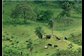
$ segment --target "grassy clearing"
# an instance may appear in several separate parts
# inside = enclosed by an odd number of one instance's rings
[[[72,11],[72,13],[70,19],[71,20],[73,21],[71,23],[67,22],[70,20],[68,18],[67,20],[60,22],[56,22],[55,20],[54,35],[58,36],[61,40],[58,40],[55,38],[54,37],[48,40],[42,39],[42,40],[37,37],[34,31],[36,30],[34,29],[38,26],[42,26],[43,31],[44,29],[45,34],[51,34],[51,30],[48,26],[47,23],[43,23],[29,20],[28,21],[29,24],[23,25],[25,24],[18,24],[15,26],[10,23],[11,19],[10,16],[11,10],[15,8],[16,4],[20,2],[4,2],[5,6],[4,4],[3,10],[4,8],[3,20],[2,35],[2,47],[4,47],[8,46],[12,48],[12,49],[15,48],[15,47],[21,49],[19,50],[23,52],[23,56],[28,56],[28,53],[30,56],[29,52],[29,49],[27,49],[27,44],[26,40],[27,42],[30,38],[31,39],[33,44],[34,49],[33,49],[32,54],[31,56],[51,56],[53,53],[57,52],[57,49],[64,50],[70,50],[68,47],[68,46],[71,42],[73,46],[71,49],[74,51],[78,49],[80,46],[82,49],[82,45],[78,45],[80,44],[74,42],[73,39],[76,39],[81,40],[82,36],[74,37],[70,39],[70,34],[72,34],[72,33],[77,36],[78,35],[83,33],[81,33],[82,31],[82,23],[81,14],[78,14]],[[28,3],[31,5],[32,9],[36,8],[40,10],[47,10],[49,9],[53,11],[54,15],[53,17],[56,18],[57,16],[61,11],[62,10],[58,7],[53,7],[49,5],[50,6],[45,5],[47,6],[40,5],[33,3]],[[46,49],[43,47],[49,43],[51,43],[52,45],[56,45],[59,46],[54,48],[52,47],[48,47],[50,48]],[[66,35],[69,39],[70,40],[65,40],[64,38]],[[62,20],[64,19],[59,19]],[[13,41],[10,41],[11,40]],[[17,43],[18,42],[20,43]],[[13,44],[15,45],[12,45]]]

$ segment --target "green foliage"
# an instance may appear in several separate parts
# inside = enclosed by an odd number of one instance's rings
[[[15,19],[21,18],[25,19],[24,20],[24,24],[25,22],[26,24],[28,19],[35,20],[36,19],[36,15],[30,5],[29,5],[25,3],[20,4],[22,3],[19,4],[18,3],[13,11],[12,10],[11,17]],[[17,20],[15,20],[15,21],[16,21]]]
[[[69,40],[79,45],[82,45],[82,37],[81,39],[82,35],[81,33],[77,34],[71,33],[73,34],[70,34]]]
[[[49,27],[52,28],[54,23],[54,20],[52,19],[50,19],[48,23]]]
[[[51,19],[53,15],[52,11],[48,10],[44,11],[41,11],[41,12],[37,14],[37,21],[46,22],[47,22]]]
[[[2,32],[3,30],[2,34],[4,35],[3,38],[3,39],[7,39],[7,38],[11,40],[11,39],[14,41],[10,42],[12,41],[6,41],[2,40],[2,46],[3,48],[4,46],[3,51],[4,56],[30,56],[31,53],[29,50],[29,49],[31,50],[34,46],[34,49],[32,51],[32,55],[31,56],[51,56],[51,55],[54,56],[82,56],[81,53],[82,52],[81,49],[78,49],[79,51],[72,52],[75,50],[79,47],[81,47],[81,45],[78,45],[78,42],[83,43],[80,41],[82,41],[81,37],[83,36],[78,35],[80,36],[76,35],[77,36],[73,35],[70,37],[71,38],[65,41],[59,40],[61,41],[55,41],[54,37],[53,39],[52,37],[49,41],[44,39],[41,40],[42,36],[43,36],[43,31],[41,27],[37,27],[38,26],[38,24],[43,27],[43,28],[46,33],[46,34],[50,34],[51,32],[51,30],[49,29],[52,28],[53,24],[52,21],[50,21],[51,18],[52,20],[53,15],[55,17],[60,13],[62,8],[61,9],[59,5],[57,5],[57,2],[53,3],[51,2],[53,1],[48,2],[47,5],[44,6],[43,3],[45,2],[41,3],[33,3],[32,1],[26,4],[26,2],[24,5],[26,6],[29,6],[29,9],[31,10],[30,8],[32,8],[32,11],[35,7],[37,9],[35,10],[40,10],[36,12],[36,11],[34,11],[37,17],[32,18],[34,15],[29,11],[30,12],[29,15],[32,14],[29,18],[26,16],[23,17],[22,10],[20,13],[22,14],[17,14],[20,12],[18,11],[16,12],[15,10],[15,9],[17,5],[18,4],[18,7],[20,5],[22,5],[22,6],[20,6],[21,8],[24,4],[19,4],[18,3],[24,3],[22,2],[16,2],[18,1],[14,2],[15,1],[11,2],[11,0],[9,3],[8,1],[3,9],[4,9],[3,21],[7,21],[7,22],[7,23],[3,24],[3,28]],[[74,17],[73,19],[72,16],[68,17],[69,18],[61,17],[63,19],[59,19],[58,21],[56,20],[54,23],[55,26],[56,24],[56,30],[54,30],[54,34],[57,36],[59,36],[62,40],[61,36],[62,37],[70,35],[68,34],[74,32],[78,33],[76,32],[81,32],[81,17],[80,14],[74,14],[75,10],[72,14],[74,16],[76,16],[76,18]],[[14,24],[18,22],[20,24],[20,23],[24,23],[24,17],[26,21],[27,22],[31,23],[30,25],[26,24],[28,25],[23,24],[21,25],[16,24],[16,26],[12,26],[11,23],[8,24],[8,21],[9,22],[13,22],[14,21],[9,20],[11,19],[15,21],[14,22]],[[47,49],[42,48],[47,44],[50,43],[53,45],[54,44],[55,46],[55,44],[59,46],[56,48],[50,48],[50,47]],[[67,47],[70,42],[72,43],[71,47],[73,44],[73,51],[69,51]],[[42,23],[45,22],[47,22],[48,23],[50,20],[49,27],[50,25],[50,28],[48,28],[46,23]],[[64,12],[66,16],[66,14],[67,14],[66,12],[62,11],[62,15],[64,16]],[[11,16],[11,18],[9,17],[10,13],[14,15]],[[11,47],[7,47],[4,45],[13,46]],[[11,13],[11,10],[15,11],[15,12]],[[36,36],[39,36],[37,37],[41,39],[38,39],[37,40]],[[47,14],[47,11],[45,14],[45,10],[46,11],[49,10]],[[6,34],[3,32],[6,32],[10,34]],[[56,50],[58,47],[59,49],[60,47],[60,50]],[[53,54],[55,51],[55,49],[56,51],[56,52],[57,53]],[[62,51],[61,49],[67,49]],[[28,15],[27,12],[24,14]],[[36,34],[35,36],[34,31],[34,29]],[[36,21],[31,21],[33,20],[38,20]],[[19,11],[21,9],[19,8],[18,8]],[[36,27],[38,28],[36,30],[35,27]],[[22,51],[22,55],[20,54]],[[42,17],[39,16],[42,15]],[[73,24],[70,23],[73,22]],[[12,35],[13,37],[13,38],[11,37]],[[80,18],[78,18],[79,16]],[[59,18],[55,18],[57,19]],[[25,41],[26,39],[26,43]],[[75,39],[75,43],[74,41]],[[19,44],[18,42],[19,40]],[[11,55],[10,53],[11,51]],[[80,8],[79,9],[80,11]],[[38,21],[40,22],[37,22]],[[60,21],[62,22],[59,22]],[[71,25],[68,25],[69,24]],[[65,30],[66,29],[68,30]],[[10,37],[12,38],[9,38]],[[33,45],[34,44],[36,45]]]
[[[36,27],[35,32],[37,36],[41,39],[42,39],[44,31],[43,33],[43,31],[41,27]]]
[[[77,48],[79,49],[75,51],[69,50],[57,50],[56,53],[55,53],[52,55],[50,56],[82,56],[82,49],[81,48]]]
[[[62,17],[65,16],[69,17],[70,15],[71,10],[72,10],[75,3],[73,2],[75,1],[70,1],[64,0],[66,1],[61,1],[58,3],[62,9],[62,11],[58,16]]]
[[[29,39],[27,46],[27,48],[32,48],[33,44],[31,39]]]
[[[52,30],[52,34],[53,36],[53,32],[54,24],[54,19],[50,19],[48,23],[49,26]]]
[[[21,49],[20,51],[18,48],[6,46],[3,48],[3,56],[17,56],[15,55],[20,56],[21,54],[20,53]]]
[[[73,47],[73,44],[71,42],[68,46],[69,49]]]

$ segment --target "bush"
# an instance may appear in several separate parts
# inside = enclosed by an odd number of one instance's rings
[[[82,45],[82,34],[81,33],[77,34],[71,33],[73,34],[70,34],[69,40],[75,43],[75,44]]]
[[[43,37],[44,32],[42,28],[40,27],[36,27],[35,32],[35,33],[38,37],[38,38],[42,39]]]
[[[82,56],[82,49],[80,47],[79,49],[75,51],[69,50],[57,50],[56,53],[55,53],[50,56]]]
[[[17,48],[5,46],[3,49],[3,56],[17,56],[15,55],[20,56],[22,56],[20,54],[20,50]]]
[[[51,19],[53,15],[52,11],[48,10],[44,11],[40,11],[40,13],[37,13],[37,21],[43,22],[47,22]]]

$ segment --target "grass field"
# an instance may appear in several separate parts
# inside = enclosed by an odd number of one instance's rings
[[[18,24],[15,26],[7,22],[10,22],[11,20],[10,16],[11,10],[15,8],[16,4],[20,2],[3,2],[3,8],[4,12],[3,14],[3,18],[2,22],[3,21],[2,33],[2,44],[3,50],[4,52],[4,47],[8,46],[13,49],[14,48],[16,47],[17,51],[18,49],[23,52],[23,55],[21,56],[28,56],[29,52],[29,51],[26,46],[27,44],[27,42],[26,41],[30,39],[31,39],[31,40],[33,44],[33,48],[34,46],[31,56],[50,56],[56,52],[58,51],[56,51],[57,49],[64,50],[69,50],[68,46],[71,42],[73,45],[74,46],[70,49],[74,51],[77,50],[80,46],[82,49],[82,44],[80,45],[74,42],[73,39],[78,39],[76,40],[78,41],[82,41],[82,36],[78,34],[82,34],[82,16],[80,12],[79,14],[73,11],[72,12],[72,16],[71,14],[70,20],[72,20],[72,21],[69,25],[69,22],[65,23],[67,22],[64,23],[64,21],[62,22],[55,22],[54,33],[54,35],[58,36],[61,40],[57,40],[54,38],[52,38],[48,40],[42,39],[42,40],[37,37],[35,33],[35,28],[39,25],[40,27],[41,25],[43,29],[46,34],[51,34],[51,30],[48,26],[47,23],[36,22],[34,21],[28,20],[29,24],[24,25],[24,24],[22,25]],[[58,6],[57,8],[57,4],[56,7],[48,5],[47,7],[47,5],[45,6],[36,4],[32,2],[28,3],[30,4],[32,8],[38,8],[40,10],[45,10],[49,9],[53,11],[54,12],[54,16],[52,17],[56,17],[61,10]],[[50,48],[46,49],[43,47],[49,43],[51,43],[53,45],[57,45],[59,46],[54,48],[52,47],[48,47]],[[69,39],[71,35],[69,34],[73,34],[77,37],[72,37],[74,38],[69,40],[65,40],[64,38],[66,35]],[[12,41],[7,40],[3,40],[4,39],[5,39],[8,38],[12,40]],[[18,41],[20,43],[15,43]],[[14,43],[14,46],[11,44]],[[10,56],[9,54],[8,56]]]

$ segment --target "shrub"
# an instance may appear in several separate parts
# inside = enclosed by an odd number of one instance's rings
[[[69,50],[56,50],[56,53],[55,53],[50,56],[82,56],[82,49],[80,47],[79,49],[75,51]]]
[[[20,56],[20,50],[17,48],[5,46],[3,49],[3,56],[17,56],[15,55]]]
[[[38,37],[38,38],[42,39],[44,33],[41,27],[37,27],[36,26],[35,33]]]
[[[70,33],[70,37],[68,39],[73,42],[79,45],[82,45],[82,34],[81,33],[77,34],[72,33],[71,35]]]
[[[44,11],[41,11],[41,12],[37,14],[37,21],[44,22],[48,22],[49,20],[50,19],[51,19],[53,15],[52,11],[48,10]]]

